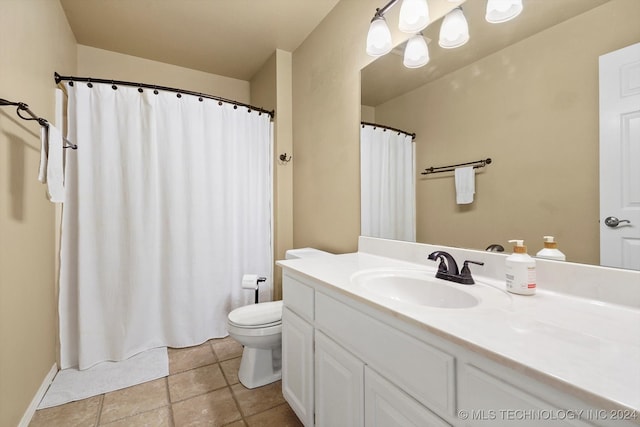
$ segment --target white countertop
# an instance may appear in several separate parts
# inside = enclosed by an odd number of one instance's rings
[[[504,282],[474,273],[474,277],[480,285],[474,292],[486,292],[492,295],[505,293],[499,297],[504,303],[483,305],[462,309],[454,309],[423,307],[391,300],[365,290],[349,280],[354,273],[375,268],[418,269],[435,273],[435,264],[427,266],[360,252],[350,254],[279,261],[278,265],[312,279],[324,286],[396,317],[514,369],[537,380],[565,391],[605,409],[631,409],[640,412],[640,309],[538,289],[535,296],[521,296],[504,292]]]

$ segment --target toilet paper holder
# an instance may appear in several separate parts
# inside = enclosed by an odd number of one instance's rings
[[[244,274],[242,278],[242,288],[244,289],[255,290],[255,303],[258,303],[259,284],[266,281],[268,279],[265,277],[259,276],[255,274]]]
[[[255,295],[255,303],[257,304],[259,301],[259,284],[263,282],[266,282],[266,277],[258,277],[256,284]]]

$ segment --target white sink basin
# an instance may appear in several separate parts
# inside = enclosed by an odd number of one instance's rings
[[[391,300],[407,304],[429,307],[452,309],[462,309],[476,307],[484,300],[482,293],[489,293],[488,297],[496,297],[500,292],[488,286],[477,285],[465,285],[434,278],[436,272],[430,272],[419,270],[406,270],[374,269],[355,273],[351,278],[351,282],[361,289]],[[506,303],[509,297],[504,296]]]

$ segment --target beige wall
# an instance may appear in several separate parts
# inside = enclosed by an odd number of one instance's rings
[[[57,327],[54,270],[54,206],[46,199],[44,186],[37,181],[39,157],[39,126],[34,122],[24,121],[18,118],[13,107],[1,107],[0,112],[0,426],[17,426],[47,374],[55,363]],[[58,0],[3,0],[0,9],[0,98],[27,103],[36,114],[54,121],[54,71],[74,74],[76,61],[76,44]]]
[[[294,165],[293,161],[285,162],[278,160],[281,153],[293,157],[292,81],[292,54],[278,49],[276,53],[277,65],[277,102],[275,122],[275,141],[274,154],[276,158],[274,162],[275,190],[275,201],[274,205],[275,211],[275,259],[284,259],[286,250],[293,248],[293,229],[294,225],[293,210],[293,171]],[[277,266],[274,271],[274,283],[276,284],[274,298],[282,299],[281,269]]]
[[[275,260],[284,259],[285,251],[293,246],[292,177],[292,164],[279,161],[279,155],[285,153],[290,156],[292,152],[291,70],[291,53],[277,49],[256,75],[251,78],[251,104],[270,110],[275,110],[273,159],[274,193],[273,205],[274,213],[274,254]],[[281,281],[281,269],[274,266],[274,291],[273,296],[276,300],[281,299],[282,294]]]
[[[571,261],[597,264],[599,260],[598,137],[598,56],[640,41],[640,26],[636,23],[640,12],[640,3],[636,0],[615,0],[602,6],[505,49],[376,108],[375,116],[378,122],[416,132],[416,161],[418,170],[490,157],[495,162],[477,173],[475,202],[471,205],[456,206],[453,174],[419,176],[417,184],[417,241],[483,249],[491,243],[499,243],[508,248],[507,239],[524,239],[531,254],[542,248],[542,235],[555,235],[561,249]]]
[[[373,107],[362,105],[361,110],[361,121],[365,122],[374,123],[375,123],[375,108]]]
[[[250,103],[250,85],[248,81],[240,80],[199,71],[164,63],[82,45],[78,45],[78,61],[77,72],[79,77],[88,77],[146,83],[176,88],[213,95],[245,103]]]
[[[351,252],[357,249],[357,240],[360,230],[359,167],[360,69],[373,60],[365,54],[365,44],[369,23],[377,8],[382,7],[386,2],[378,0],[342,0],[293,54],[293,147],[295,155],[293,173],[294,247],[310,246],[336,253]],[[437,20],[455,5],[446,0],[429,0],[432,21]],[[395,6],[387,16],[394,42],[398,44],[407,37],[396,30],[396,24],[400,6]]]

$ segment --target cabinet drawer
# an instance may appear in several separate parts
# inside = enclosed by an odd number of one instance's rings
[[[414,338],[321,293],[316,293],[316,327],[324,332],[357,356],[379,373],[388,378],[393,378],[395,384],[421,403],[435,411],[453,416],[455,412],[455,399],[454,378],[455,360],[453,356]]]
[[[547,426],[568,426],[585,427],[590,425],[576,418],[565,410],[561,410],[529,393],[495,376],[468,364],[464,364],[459,367],[458,409],[467,416],[465,425],[470,426],[538,426],[543,424]]]
[[[314,289],[291,277],[285,274],[283,278],[283,301],[284,305],[296,313],[304,319],[312,322],[314,318]]]

